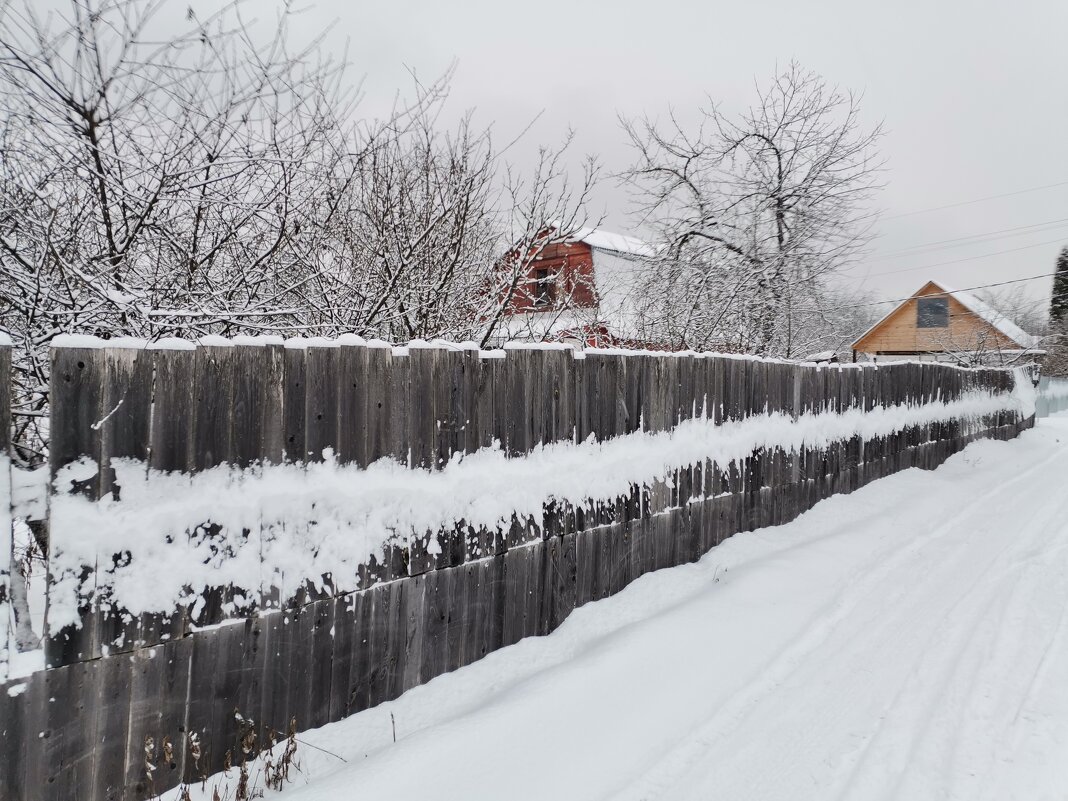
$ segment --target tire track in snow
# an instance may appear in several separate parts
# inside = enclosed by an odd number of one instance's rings
[[[894,787],[894,776],[918,776],[920,756],[928,757],[930,748],[920,747],[925,731],[944,722],[927,711],[940,712],[949,700],[965,693],[962,707],[967,707],[967,691],[954,678],[965,678],[965,653],[982,639],[976,636],[986,622],[984,613],[998,604],[998,596],[991,596],[987,589],[994,583],[992,567],[1021,546],[1012,536],[999,535],[982,542],[973,537],[974,523],[988,513],[985,504],[957,520],[948,537],[939,540],[937,552],[924,553],[923,580],[909,590],[906,607],[893,606],[875,620],[880,624],[858,651],[857,658],[882,659],[898,669],[884,672],[887,681],[898,680],[898,689],[878,716],[876,727],[868,737],[840,798],[881,797],[886,786]],[[911,637],[908,649],[878,651],[882,641],[895,642]],[[950,606],[933,618],[930,613],[936,612],[950,589]],[[905,754],[889,762],[886,750],[904,749]],[[891,789],[888,797],[920,797]],[[964,615],[964,610],[978,603],[979,611]],[[926,788],[938,782],[929,775],[923,784]],[[901,667],[912,667],[903,678],[899,674]],[[874,759],[870,757],[876,746],[882,747]],[[983,544],[994,548],[991,553],[983,549]],[[857,777],[866,779],[858,788]]]
[[[930,732],[942,721],[938,714],[953,714],[954,706],[946,707],[946,700],[953,701],[961,714],[966,713],[975,688],[961,685],[971,672],[979,673],[983,668],[981,660],[970,660],[972,650],[982,641],[978,631],[991,623],[988,613],[996,607],[998,625],[1004,620],[1006,602],[1001,593],[1007,592],[1010,601],[1024,586],[1019,576],[1015,582],[1007,568],[995,576],[993,567],[1002,563],[1006,555],[1020,550],[1022,542],[1009,534],[990,544],[995,546],[991,554],[979,549],[986,543],[965,535],[940,563],[960,566],[972,562],[967,585],[954,588],[955,601],[938,613],[938,624],[914,651],[919,658],[890,705],[892,726],[886,718],[869,742],[849,781],[840,794],[840,798],[862,797],[917,798],[918,788],[909,787],[910,778],[917,776],[916,764],[929,760],[936,743],[952,749],[955,738]],[[1015,499],[1030,513],[1020,531],[1038,532],[1059,516],[1063,520],[1066,504],[1055,497],[1043,506],[1045,514],[1035,516],[1036,508],[1017,495]],[[898,779],[887,787],[885,772],[886,755],[876,749],[896,736],[905,743],[905,753],[897,759]],[[914,611],[900,619],[914,622],[924,611],[935,607],[943,588],[933,588],[931,592],[913,602]],[[987,503],[967,513],[955,528],[955,533],[967,533],[976,519],[985,516]],[[1029,474],[1017,478],[1009,490],[1026,481]],[[871,761],[885,766],[882,771],[872,769]],[[942,754],[943,759],[952,758],[953,754]]]
[[[822,653],[829,640],[845,628],[850,631],[851,618],[876,588],[905,573],[904,567],[915,562],[911,575],[926,574],[937,569],[953,550],[974,551],[974,543],[967,539],[959,543],[946,543],[946,537],[965,528],[959,515],[922,535],[881,550],[868,561],[863,571],[848,581],[827,614],[816,619],[775,661],[697,731],[687,733],[651,770],[617,796],[622,799],[650,799],[662,796],[674,798],[691,769],[700,767],[759,704],[775,694],[806,660],[813,659],[817,664],[830,663],[842,656],[852,637],[845,635],[842,647],[830,653]],[[987,481],[982,498],[982,509],[967,510],[968,519],[985,517],[988,505],[1013,501],[1019,488],[1029,482],[1033,476],[1064,456],[1056,452],[1008,480],[1001,474],[995,474]],[[884,633],[888,628],[905,625],[894,613],[911,590],[902,582],[895,587],[891,581],[889,602],[872,618],[878,633]],[[994,564],[1002,552],[1012,551],[1014,544],[1008,540],[988,562]],[[981,587],[981,576],[972,586]]]
[[[953,786],[960,798],[1001,800],[1010,796],[997,791],[991,792],[991,779],[997,776],[1002,762],[1011,762],[1018,750],[1006,741],[1008,734],[1014,731],[1014,719],[1029,693],[1028,682],[1020,689],[1015,678],[1030,666],[1040,663],[1056,635],[1059,621],[1055,619],[1052,626],[1036,611],[1042,608],[1042,601],[1059,598],[1062,608],[1068,601],[1064,589],[1063,549],[1058,549],[1061,562],[1030,559],[1019,566],[1011,597],[999,619],[1000,627],[993,635],[989,649],[976,664],[976,682],[966,704],[959,706],[957,730],[973,732],[971,736],[956,740],[950,775],[959,779]]]

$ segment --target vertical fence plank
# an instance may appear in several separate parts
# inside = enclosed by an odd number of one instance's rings
[[[364,467],[390,454],[406,465],[406,459],[399,459],[392,447],[393,441],[392,428],[398,421],[398,410],[393,407],[393,390],[396,379],[393,373],[393,353],[390,347],[367,346],[364,353],[365,367],[364,381],[365,385],[364,397],[365,401],[364,413],[366,442]],[[406,415],[406,409],[401,411]]]
[[[190,471],[194,468],[193,439],[196,392],[196,354],[192,344],[166,342],[154,347],[150,344],[148,352],[151,356],[153,375],[152,402],[153,408],[149,432],[148,465],[151,470],[170,473]],[[159,642],[166,638],[173,640],[183,636],[189,622],[184,609],[177,609],[170,615],[142,615],[140,619],[141,631],[139,635],[142,642]]]
[[[318,601],[305,608],[311,629],[310,637],[305,638],[304,647],[310,646],[311,662],[305,691],[308,698],[308,714],[301,723],[301,728],[317,728],[330,722],[330,701],[333,690],[332,683],[333,674],[331,664],[334,658],[335,599],[331,598]]]
[[[426,347],[409,348],[408,363],[408,399],[407,404],[411,467],[416,469],[433,470],[438,469],[438,394],[435,390],[435,375],[439,373],[438,364],[443,355],[439,349]],[[444,548],[438,531],[418,531],[409,533],[409,573],[413,575],[433,569]]]
[[[410,424],[411,369],[410,350],[402,348],[392,349],[392,359],[390,368],[391,382],[391,451],[395,459],[402,465],[412,466],[412,436]]]
[[[412,467],[431,470],[435,468],[436,444],[437,435],[436,428],[437,413],[435,406],[436,399],[434,388],[435,363],[439,356],[439,350],[423,347],[411,347],[408,353],[408,400],[407,404],[410,458]]]
[[[50,476],[58,491],[83,493],[94,499],[98,497],[100,474],[100,433],[98,424],[102,417],[102,387],[105,368],[103,350],[96,348],[63,348],[52,348],[51,365],[49,448]],[[94,613],[94,598],[81,599],[79,606],[80,626],[71,625],[54,632],[49,625],[46,612],[45,660],[50,668],[85,660],[99,655],[99,637]],[[63,547],[64,538],[78,536],[77,520],[57,519],[54,513],[50,519],[51,551]],[[83,457],[93,460],[95,467],[89,474],[58,480],[59,471]],[[83,567],[82,579],[92,585],[94,564]]]
[[[96,756],[94,739],[97,711],[94,679],[99,661],[88,661],[66,665],[46,672],[43,677],[49,700],[44,710],[44,736],[43,759],[46,779],[40,786],[31,788],[31,793],[39,793],[44,789],[49,796],[56,798],[76,798],[83,787],[91,784]]]
[[[156,798],[162,790],[172,787],[179,781],[184,769],[186,712],[185,701],[189,694],[190,660],[193,649],[193,641],[185,639],[148,650],[142,650],[129,657],[126,709],[128,714],[122,740],[125,744],[125,794],[121,797],[141,801]]]
[[[403,610],[403,618],[396,621],[399,629],[390,632],[391,648],[395,647],[393,641],[396,636],[403,645],[403,659],[397,660],[400,676],[400,687],[394,688],[401,693],[422,683],[423,651],[425,641],[426,607],[426,574],[419,574],[399,584],[402,600],[399,610]],[[390,604],[394,603],[396,599],[390,598]]]
[[[457,571],[452,568],[443,568],[428,572],[422,577],[424,594],[422,609],[423,620],[420,627],[422,646],[420,652],[419,683],[424,683],[446,671],[448,659],[448,646],[449,616],[454,582],[453,578]]]
[[[296,633],[293,609],[284,609],[263,615],[261,634],[266,660],[260,706],[265,745],[278,736],[286,736],[291,717],[290,710],[291,661],[295,650],[291,645]],[[200,691],[194,684],[194,691]]]
[[[285,460],[291,462],[302,463],[306,462],[305,443],[306,419],[306,380],[307,350],[300,342],[287,342],[284,348],[283,358],[284,368],[284,380],[282,397]]]
[[[232,348],[233,380],[231,417],[232,423],[232,463],[243,469],[263,460],[265,453],[265,429],[268,411],[267,399],[269,394],[271,377],[270,353],[265,345],[258,343],[236,345]]]
[[[101,390],[104,367],[103,351],[98,348],[52,348],[52,381],[50,391],[49,457],[51,473],[54,478],[59,469],[84,457],[99,461],[100,436],[98,423],[101,418]],[[91,485],[82,485],[87,491]]]
[[[231,345],[210,344],[198,346],[195,357],[195,397],[193,421],[193,469],[201,471],[231,462],[233,456],[232,445],[234,373],[235,368],[234,349]]]
[[[543,386],[546,397],[546,426],[545,437],[547,442],[559,442],[571,440],[574,434],[575,424],[574,382],[576,361],[573,356],[573,351],[569,348],[546,352],[545,373]]]
[[[115,486],[115,473],[111,463],[112,459],[128,458],[147,463],[149,449],[150,419],[153,400],[153,361],[151,352],[140,348],[108,348],[103,350],[105,366],[105,376],[102,394],[102,409],[105,415],[99,426],[101,438],[101,476],[100,495],[121,495],[121,489]]]
[[[262,457],[266,464],[280,464],[284,461],[286,443],[284,398],[285,394],[285,347],[280,341],[265,343],[263,364],[265,372],[264,393],[261,399],[263,406]]]
[[[361,344],[352,344],[343,342],[338,349],[336,370],[337,392],[337,422],[335,447],[339,464],[354,464],[365,467],[369,463],[368,448],[368,395],[373,392],[368,385],[368,349]]]
[[[506,357],[501,364],[497,412],[498,418],[502,426],[503,440],[507,453],[511,456],[520,456],[529,451],[533,438],[531,428],[531,411],[532,397],[534,390],[529,368],[531,350],[510,348],[505,350]]]
[[[150,469],[168,472],[191,470],[194,465],[192,433],[195,397],[195,351],[191,345],[187,348],[168,347],[150,348],[154,372],[153,399],[155,410],[151,418],[149,457]]]
[[[305,459],[309,462],[320,462],[324,460],[324,450],[329,449],[336,451],[339,392],[337,375],[340,347],[334,342],[324,343],[309,345],[306,355],[305,400]]]
[[[502,370],[501,365],[504,360],[499,357],[504,351],[492,351],[479,354],[478,382],[475,391],[475,404],[477,408],[478,448],[489,448],[496,442],[503,446],[503,440],[497,428],[496,417],[497,384]]]
[[[104,361],[104,379],[101,394],[103,416],[99,424],[101,462],[100,495],[121,499],[121,482],[145,482],[150,443],[150,421],[153,404],[153,360],[151,352],[144,348],[110,347],[102,350]],[[130,616],[125,610],[115,607],[107,593],[100,593],[97,602],[95,625],[99,633],[101,651],[128,651],[144,643],[144,637],[157,640],[161,625]],[[128,469],[121,481],[116,478],[114,459],[134,459],[142,465],[137,472]],[[99,554],[97,571],[123,562],[124,554]]]
[[[478,447],[478,406],[475,402],[478,393],[480,364],[477,350],[469,349],[439,351],[435,366],[435,383],[437,387],[438,400],[436,404],[437,426],[437,467],[444,467],[454,455],[474,452]]]
[[[193,469],[199,472],[234,462],[234,441],[233,437],[235,376],[238,368],[236,349],[229,341],[212,337],[201,341],[195,353],[195,393],[193,423]],[[210,587],[203,592],[204,602],[195,622],[200,626],[216,623],[222,619],[226,593],[223,587]],[[216,524],[206,521],[193,536],[213,537],[217,530]]]
[[[336,721],[367,707],[367,693],[368,681],[367,670],[368,660],[358,663],[357,656],[359,652],[367,653],[366,642],[366,627],[360,616],[364,599],[369,595],[365,592],[355,592],[335,599],[333,608],[332,655],[330,661],[330,684],[332,689],[328,699],[327,720]]]

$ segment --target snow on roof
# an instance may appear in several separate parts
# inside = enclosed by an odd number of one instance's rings
[[[932,284],[943,294],[952,296],[968,309],[1025,350],[1034,348],[1039,344],[1040,338],[1028,334],[1004,315],[966,291],[955,290],[938,281],[930,280],[923,285]],[[918,297],[918,291],[897,305],[854,340],[854,345],[863,339],[901,308]]]
[[[944,292],[951,295],[967,308],[1014,342],[1025,349],[1035,347],[1039,342],[1039,338],[1028,334],[1004,315],[973,295],[965,291],[954,290],[937,281],[931,281]]]
[[[568,238],[572,241],[585,243],[592,248],[609,251],[625,256],[638,257],[646,257],[654,255],[654,250],[651,244],[632,236],[610,232],[602,229],[592,228],[579,228]]]

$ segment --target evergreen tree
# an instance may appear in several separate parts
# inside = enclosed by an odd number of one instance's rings
[[[1068,312],[1068,246],[1064,246],[1057,257],[1053,283],[1050,311],[1050,336],[1046,341],[1045,347],[1048,352],[1042,362],[1043,373],[1050,376],[1068,376]]]
[[[1050,316],[1051,325],[1056,329],[1068,323],[1068,246],[1064,246],[1057,257],[1053,283]]]

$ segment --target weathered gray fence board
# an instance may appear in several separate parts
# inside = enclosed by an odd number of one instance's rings
[[[368,396],[370,389],[368,382],[368,356],[371,351],[364,347],[342,345],[338,350],[334,379],[337,384],[337,425],[334,445],[339,463],[344,464],[356,464],[365,468],[369,462],[368,452],[369,412]]]
[[[341,347],[308,347],[306,354],[305,373],[305,459],[310,462],[323,461],[325,449],[337,450],[339,389],[337,375]]]
[[[366,622],[360,620],[360,610],[364,593],[353,593],[334,599],[332,609],[333,623],[329,682],[332,689],[327,700],[326,718],[330,720],[337,720],[360,708],[355,702],[357,692],[354,665],[356,653],[355,646],[357,634],[366,631]],[[367,676],[365,668],[359,678],[362,683],[364,699],[366,695]]]
[[[306,419],[306,349],[293,347],[284,349],[283,358],[284,381],[282,394],[283,416],[283,434],[286,461],[301,463],[306,462],[305,443]]]
[[[141,651],[130,657],[126,710],[128,714],[127,723],[125,763],[125,797],[139,800],[155,798],[160,790],[174,786],[182,775],[185,752],[184,729],[186,722],[186,699],[190,693],[190,670],[193,642],[189,640],[180,640],[154,650]]]
[[[43,672],[49,699],[42,738],[44,742],[42,758],[45,769],[45,787],[58,798],[75,798],[81,788],[92,781],[95,753],[93,747],[99,708],[95,703],[95,689],[93,680],[99,661],[69,664],[61,669]],[[31,794],[44,788],[29,787]]]
[[[364,466],[390,455],[407,465],[406,455],[394,450],[393,428],[400,422],[399,413],[393,403],[394,388],[398,380],[394,373],[394,361],[391,348],[368,347],[365,354],[365,370],[363,386],[365,431]]]
[[[132,348],[107,348],[102,351],[104,363],[104,378],[101,407],[104,415],[99,423],[100,437],[100,477],[99,496],[120,499],[122,488],[115,475],[112,459],[133,459],[147,466],[150,449],[150,427],[153,402],[153,360],[151,351]],[[131,616],[124,610],[111,607],[107,598],[98,597],[93,621],[86,624],[96,627],[100,648],[116,653],[155,643],[163,626],[156,616]],[[121,564],[125,554],[99,554],[98,570],[110,560]],[[100,653],[94,649],[94,657]]]
[[[370,691],[370,706],[399,697],[406,687],[405,680],[409,652],[408,648],[409,616],[418,613],[417,602],[410,600],[416,595],[410,582],[398,581],[375,589],[372,626],[377,627],[377,634],[373,640],[371,648],[373,669]]]
[[[233,457],[232,426],[233,397],[236,362],[235,348],[222,346],[203,346],[197,348],[195,359],[195,396],[193,422],[193,466],[195,470],[205,470],[231,461]]]
[[[85,457],[100,465],[100,432],[98,423],[102,418],[102,391],[105,375],[103,350],[89,348],[71,348],[52,350],[50,401],[50,474],[56,478],[60,469]],[[45,647],[46,664],[51,667],[90,659],[100,654],[100,643],[94,597],[90,597],[78,608],[82,626],[68,626],[60,631],[46,630]],[[60,489],[84,493],[93,499],[99,497],[100,469],[94,475],[84,479],[73,479]],[[91,568],[87,566],[83,575],[91,578]]]
[[[264,458],[266,447],[265,435],[268,410],[267,402],[272,376],[270,366],[270,353],[266,347],[256,346],[235,346],[231,356],[234,364],[231,417],[232,421],[232,463],[243,468],[258,462]]]
[[[192,433],[193,408],[196,395],[195,382],[195,352],[191,350],[178,350],[163,349],[150,351],[154,371],[153,400],[158,410],[151,418],[149,465],[152,469],[164,471],[179,471],[190,470],[194,468]]]

